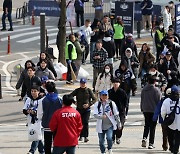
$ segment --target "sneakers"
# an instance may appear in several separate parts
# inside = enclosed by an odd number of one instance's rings
[[[142,141],[142,145],[140,146],[145,147],[146,147],[146,139],[143,139]]]
[[[84,139],[84,142],[88,142],[89,140],[86,136]]]
[[[168,147],[168,145],[162,145],[163,150],[166,151],[167,151]]]
[[[148,149],[153,149],[156,148],[152,145],[154,144],[149,144]]]
[[[75,83],[72,81],[66,81],[66,84],[73,85]]]
[[[142,33],[147,31],[144,29],[141,30]]]
[[[116,141],[117,144],[120,144],[120,138],[117,138]]]
[[[81,137],[80,136],[79,141],[82,141],[84,139]]]
[[[113,154],[112,151],[112,149],[109,149],[108,152],[108,154]]]

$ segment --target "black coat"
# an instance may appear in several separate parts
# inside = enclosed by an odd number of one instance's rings
[[[115,102],[116,105],[118,109],[119,113],[119,115],[125,114],[125,107],[126,109],[128,99],[127,96],[126,92],[122,89],[120,88],[118,88],[116,92],[113,87],[112,89],[111,89],[108,91],[109,95],[109,99],[110,99]]]
[[[103,40],[102,43],[103,43],[103,47],[108,53],[108,58],[113,58],[115,54],[115,45],[114,41],[110,40],[112,41],[107,41],[107,42]]]

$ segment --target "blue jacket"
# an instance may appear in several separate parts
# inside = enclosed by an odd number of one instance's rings
[[[153,7],[152,1],[150,0],[144,0],[141,4],[142,15],[152,15]],[[147,3],[146,7],[144,8],[145,3]]]
[[[43,98],[42,104],[43,110],[42,125],[45,128],[49,128],[49,123],[54,112],[62,107],[62,101],[59,97],[58,99],[58,94],[56,93],[48,93],[44,99]]]
[[[163,103],[166,98],[167,97],[163,97],[158,103],[154,112],[153,119],[153,121],[157,121],[159,117],[159,123],[162,123],[163,122],[163,118],[161,116],[161,108]]]

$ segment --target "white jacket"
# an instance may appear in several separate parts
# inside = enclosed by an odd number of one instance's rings
[[[172,22],[171,13],[168,13],[166,8],[164,8],[163,13],[163,20],[164,28],[167,33],[168,30],[170,25],[172,25]]]
[[[42,113],[43,115],[42,106],[42,101],[44,98],[44,97],[40,99],[36,100],[33,101],[31,98],[27,97],[27,98],[24,105],[23,109],[28,110],[26,109],[32,108],[30,109],[36,108],[38,121],[41,121],[42,119]],[[31,123],[31,117],[28,113],[27,118],[27,123]]]
[[[161,110],[161,115],[164,120],[166,114],[170,114],[173,109],[175,105],[176,101],[172,101],[170,98],[166,98],[168,99],[165,99],[162,105]],[[180,100],[179,98],[179,102],[176,109],[175,119],[173,123],[169,126],[168,127],[173,130],[179,129],[177,130],[180,131]]]
[[[111,107],[109,105],[110,100],[108,100],[105,106],[105,111],[108,111],[106,112],[105,113],[107,117],[108,117],[111,122],[113,126],[113,129],[116,130],[117,128],[117,123],[114,117],[114,116],[119,115],[119,114],[116,104],[112,101],[111,100],[112,104],[113,112],[115,114],[112,114]],[[98,107],[99,101],[97,101],[94,105],[94,115],[98,115],[98,117],[101,117],[99,118],[97,119],[96,130],[98,133],[102,133],[102,119],[100,118],[103,116],[103,106],[101,105],[99,110],[98,112]]]
[[[112,88],[111,75],[109,72],[107,76],[103,75],[103,76],[100,80],[100,77],[102,73],[101,72],[98,76],[97,80],[96,81],[95,90],[99,92],[103,90],[108,90]]]
[[[81,35],[84,35],[86,40],[88,44],[90,44],[91,36],[93,36],[95,34],[92,30],[90,26],[88,27],[87,28],[84,24],[84,26],[80,27],[79,31],[81,32]]]

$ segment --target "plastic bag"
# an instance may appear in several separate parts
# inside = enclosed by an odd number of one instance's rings
[[[28,140],[31,141],[35,141],[42,140],[42,135],[41,126],[41,122],[37,121],[33,124],[31,123],[28,124]]]
[[[62,63],[58,63],[54,65],[54,67],[57,73],[57,79],[62,79],[63,77],[61,76],[65,73],[67,73],[67,69]]]

